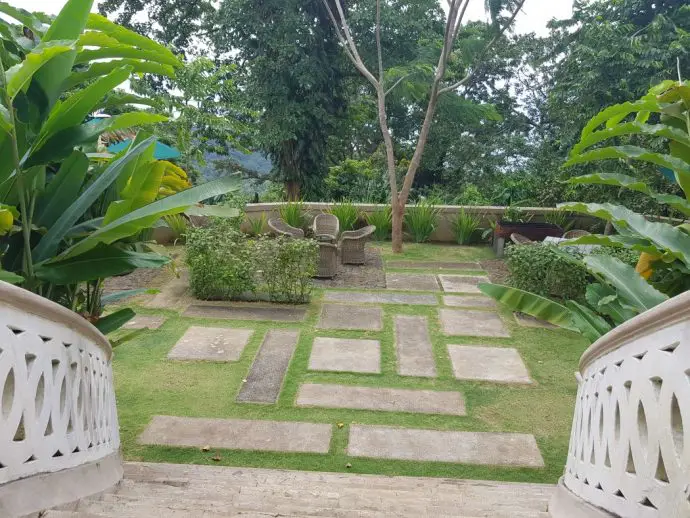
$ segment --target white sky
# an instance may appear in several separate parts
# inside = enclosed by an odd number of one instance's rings
[[[544,36],[547,32],[546,23],[553,18],[569,18],[572,13],[572,6],[573,0],[526,0],[525,6],[516,19],[516,28],[519,33],[534,32]],[[6,0],[11,5],[19,7],[32,11],[41,11],[51,14],[57,13],[64,4],[66,0]],[[472,0],[468,9],[468,19],[476,20],[487,19],[483,0]]]

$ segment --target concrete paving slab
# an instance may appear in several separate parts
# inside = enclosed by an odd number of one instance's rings
[[[239,360],[248,341],[254,331],[250,329],[220,328],[191,326],[175,345],[168,354],[168,359],[181,360],[199,360],[222,361],[226,362]]]
[[[352,339],[316,337],[313,343],[308,370],[365,373],[380,373],[380,343],[376,340]]]
[[[168,319],[164,316],[148,315],[136,315],[133,319],[127,322],[122,328],[131,330],[142,329],[147,328],[152,330],[157,329]]]
[[[386,274],[386,287],[389,289],[409,291],[439,291],[439,286],[435,274],[399,273],[391,272]]]
[[[252,365],[248,376],[237,397],[237,401],[242,402],[267,403],[276,403],[291,359],[295,351],[300,334],[299,330],[279,329],[272,329],[267,332],[262,344]]]
[[[384,292],[383,293],[375,292],[341,291],[326,291],[324,294],[324,301],[349,303],[358,304],[362,303],[371,304],[391,304],[414,305],[438,305],[438,300],[436,296],[431,294],[415,294]]]
[[[327,384],[313,384],[307,383],[300,387],[295,405],[303,407],[314,407],[371,410],[380,411],[451,415],[466,416],[464,396],[459,392],[451,391],[416,390]]]
[[[497,313],[488,311],[472,310],[439,309],[441,325],[444,334],[449,335],[469,336],[492,337],[511,337]]]
[[[528,384],[532,383],[527,369],[518,351],[513,348],[489,347],[448,344],[448,351],[454,374],[457,379],[488,381],[492,382]]]
[[[447,431],[396,428],[381,426],[359,425],[351,425],[347,451],[348,455],[357,457],[381,458],[420,461],[429,461],[484,465],[526,467],[540,468],[545,465],[533,435],[510,433],[471,432]]]
[[[489,278],[485,276],[448,275],[444,274],[438,276],[444,292],[455,293],[482,293],[476,285],[483,282],[490,282]]]
[[[269,306],[265,305],[244,305],[229,303],[205,303],[190,305],[183,314],[183,316],[216,319],[243,320],[273,321],[290,322],[296,322],[304,320],[306,313],[306,307],[298,306],[274,305]]]
[[[202,448],[207,445],[213,448],[283,452],[328,453],[332,430],[331,424],[257,420],[190,418],[156,415],[138,439],[139,444]]]
[[[427,269],[431,270],[436,269],[446,269],[469,270],[480,270],[482,269],[480,264],[475,262],[453,262],[431,261],[427,262],[419,261],[388,261],[385,263],[387,268],[398,268],[405,269],[403,268],[416,269]]]
[[[436,368],[432,345],[428,329],[427,318],[422,316],[412,316],[396,315],[394,319],[395,343],[397,358],[398,373],[403,376],[436,377]]]
[[[366,330],[375,331],[379,331],[383,328],[382,317],[382,309],[379,307],[358,307],[350,305],[330,304],[323,304],[319,320],[316,327],[320,329]]]
[[[497,307],[495,300],[489,297],[482,295],[446,295],[442,297],[444,305],[453,307],[474,308],[482,308],[493,309]]]

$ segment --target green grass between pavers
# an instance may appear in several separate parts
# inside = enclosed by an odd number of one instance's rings
[[[384,329],[380,332],[314,330],[324,290],[316,290],[305,321],[298,323],[284,323],[186,318],[170,311],[136,308],[141,314],[164,314],[169,318],[159,330],[150,331],[116,349],[113,362],[124,455],[130,460],[207,464],[400,475],[434,476],[555,483],[562,472],[566,455],[576,391],[574,373],[586,343],[575,333],[520,327],[508,311],[500,311],[512,337],[501,339],[444,336],[440,329],[437,306],[384,305]],[[345,455],[349,426],[355,423],[447,430],[519,432],[534,434],[546,464],[544,469],[477,466],[442,463],[353,458]],[[219,450],[203,452],[198,449],[139,445],[136,439],[155,414],[196,417],[263,419],[328,423],[333,424],[333,439],[327,455]],[[464,417],[334,409],[298,408],[293,406],[299,385],[305,381],[353,385],[462,391],[465,395],[468,415]],[[274,328],[299,328],[302,332],[278,401],[276,405],[236,403],[235,398],[267,331]],[[482,344],[517,347],[535,382],[534,386],[516,386],[454,380],[446,344]],[[167,360],[165,356],[190,325],[251,328],[255,330],[239,361],[234,363],[180,362]],[[317,336],[378,339],[381,343],[382,374],[349,374],[308,372],[307,367],[313,338]],[[397,375],[394,345],[393,318],[397,314],[427,316],[437,364],[438,377],[434,379],[401,377]],[[428,245],[407,245],[408,252],[432,260],[472,260],[485,253],[482,249]],[[211,460],[218,454],[220,461]]]
[[[385,261],[431,261],[454,262],[476,262],[487,259],[493,259],[494,255],[490,247],[486,246],[460,246],[451,244],[431,243],[404,243],[402,254],[393,254],[390,242],[376,242],[371,244],[379,249]]]

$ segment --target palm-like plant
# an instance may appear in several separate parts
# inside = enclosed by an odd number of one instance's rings
[[[567,242],[567,244],[590,244],[628,248],[641,252],[640,261],[635,269],[612,257],[590,256],[583,259],[596,281],[587,288],[588,308],[569,300],[565,306],[528,294],[522,300],[512,288],[490,285],[479,286],[481,290],[514,308],[558,324],[577,329],[593,340],[624,321],[662,302],[671,296],[690,288],[690,230],[687,224],[675,226],[663,221],[652,221],[643,215],[616,204],[563,203],[558,206],[564,210],[592,215],[610,222],[617,231],[616,235],[587,235]],[[648,94],[636,101],[615,105],[605,109],[592,119],[583,129],[580,141],[572,150],[566,166],[608,159],[650,163],[659,167],[676,182],[684,196],[657,193],[641,180],[627,175],[597,173],[574,178],[568,181],[573,184],[601,184],[634,190],[646,194],[658,202],[669,206],[686,216],[690,216],[690,83],[679,81],[666,81],[651,89]],[[668,152],[659,152],[637,145],[619,145],[614,139],[632,136],[659,137],[668,143]]]

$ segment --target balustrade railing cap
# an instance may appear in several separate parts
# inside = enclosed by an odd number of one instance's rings
[[[84,318],[72,311],[58,304],[33,293],[0,280],[0,306],[11,306],[22,311],[60,324],[68,327],[92,341],[96,345],[102,349],[109,360],[112,354],[112,349],[108,340],[100,331]]]
[[[579,367],[580,372],[584,373],[586,369],[592,362],[618,348],[635,338],[647,335],[657,330],[685,320],[690,321],[690,290],[670,299],[655,307],[625,322],[612,330],[591,345],[580,358]]]

